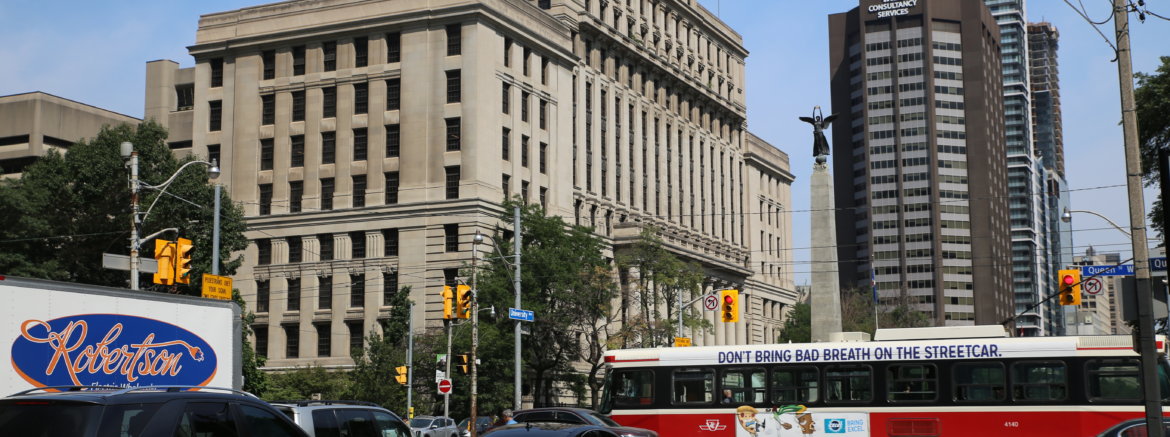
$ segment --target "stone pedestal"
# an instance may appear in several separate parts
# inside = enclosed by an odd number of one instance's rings
[[[811,310],[811,338],[813,342],[827,342],[833,333],[842,331],[839,277],[836,247],[835,207],[832,175],[827,165],[821,161],[814,165],[814,170],[810,178],[811,188],[811,254],[812,278],[810,302]]]

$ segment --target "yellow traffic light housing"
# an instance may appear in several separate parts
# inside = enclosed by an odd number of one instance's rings
[[[739,290],[729,289],[731,290],[721,290],[720,292],[722,320],[724,322],[739,322]]]
[[[395,379],[399,384],[403,385],[407,385],[407,378],[408,366],[399,366],[395,368],[397,375],[396,373]]]
[[[471,317],[472,295],[470,286],[464,285],[457,285],[456,298],[456,307],[455,314],[457,318],[466,319]]]
[[[460,354],[462,355],[458,355],[459,363],[458,367],[464,374],[468,374],[470,369],[469,355],[465,354]]]
[[[174,283],[190,284],[190,272],[192,268],[192,260],[193,244],[191,240],[183,238],[178,238],[175,254],[175,274]]]
[[[175,284],[175,265],[176,261],[175,252],[175,242],[160,239],[156,239],[154,257],[157,264],[157,271],[153,276],[153,280],[154,284],[171,285]]]
[[[442,291],[443,303],[443,318],[446,320],[455,319],[455,296],[450,286],[444,286]]]
[[[1058,272],[1059,299],[1060,305],[1081,305],[1081,275],[1079,269],[1065,269]]]

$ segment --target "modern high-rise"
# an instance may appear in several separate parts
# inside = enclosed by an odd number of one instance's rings
[[[789,187],[792,181],[786,155],[746,132],[744,61],[747,55],[740,36],[694,0],[627,1],[365,0],[296,0],[201,16],[191,55],[196,59],[192,69],[165,60],[148,63],[147,116],[170,125],[174,149],[220,160],[225,184],[233,199],[243,203],[251,242],[235,282],[256,314],[255,345],[272,366],[350,364],[349,350],[388,313],[385,298],[410,285],[416,327],[436,327],[442,318],[441,285],[452,284],[471,259],[472,235],[511,225],[497,220],[504,198],[518,196],[574,223],[590,226],[608,243],[607,256],[634,242],[641,228],[654,226],[668,250],[703,267],[706,291],[737,287],[744,291],[744,323],[715,323],[713,332],[691,332],[697,345],[766,342],[796,297],[786,259],[791,240]],[[636,271],[614,276],[636,279]]]
[[[1012,315],[1009,213],[1000,30],[986,4],[971,1],[889,2],[878,0],[861,0],[857,9],[829,16],[832,108],[839,118],[833,124],[833,165],[837,215],[838,254],[842,286],[869,287],[872,275],[883,308],[903,302],[929,314],[937,325],[997,324]]]

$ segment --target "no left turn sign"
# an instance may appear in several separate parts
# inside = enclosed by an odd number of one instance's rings
[[[1095,277],[1086,279],[1082,285],[1084,292],[1090,295],[1097,295],[1102,293],[1104,289],[1103,281],[1100,278]]]
[[[718,298],[714,295],[706,295],[703,299],[703,304],[705,309],[711,311],[715,311],[718,307]]]

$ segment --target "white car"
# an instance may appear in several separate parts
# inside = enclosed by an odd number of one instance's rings
[[[440,416],[417,416],[410,420],[410,427],[413,432],[414,437],[460,437],[458,429],[454,420],[448,417]]]

